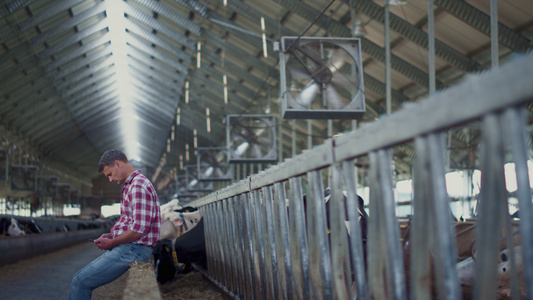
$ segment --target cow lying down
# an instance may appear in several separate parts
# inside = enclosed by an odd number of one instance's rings
[[[176,273],[187,273],[191,271],[191,264],[195,263],[206,269],[206,251],[203,220],[200,215],[200,213],[196,208],[188,207],[167,211],[164,214],[162,205],[162,221],[160,239],[153,249],[153,261],[158,283],[165,283],[171,281],[174,277]]]

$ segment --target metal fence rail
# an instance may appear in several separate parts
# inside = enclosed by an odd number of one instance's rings
[[[516,59],[496,70],[467,78],[463,83],[352,132],[326,141],[323,145],[213,193],[191,204],[200,208],[205,220],[209,275],[239,298],[246,299],[454,299],[461,299],[465,295],[460,286],[456,266],[458,259],[453,223],[449,213],[449,200],[445,184],[445,145],[442,133],[449,128],[471,122],[481,122],[482,139],[480,157],[482,180],[476,236],[475,299],[497,299],[497,266],[502,236],[508,245],[513,245],[503,164],[512,160],[516,167],[520,216],[520,251],[510,251],[510,291],[514,298],[533,297],[533,212],[527,165],[528,155],[524,104],[533,100],[533,54]],[[393,193],[392,147],[411,142],[416,150],[413,166],[414,199],[409,252],[401,241]],[[368,240],[367,250],[363,248],[358,217],[357,183],[355,162],[364,156],[369,162],[367,181],[370,185]],[[327,184],[331,189],[329,210],[324,206],[324,191]]]

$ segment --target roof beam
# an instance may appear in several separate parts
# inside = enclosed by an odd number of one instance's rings
[[[450,46],[435,38],[435,54],[457,68],[465,72],[472,72],[484,69],[478,62],[466,56]],[[411,41],[427,49],[428,45],[428,34],[421,29],[399,17],[391,13],[390,16],[390,28]],[[369,0],[344,0],[345,3],[353,2],[356,10],[380,22],[384,21],[384,8],[373,1]]]
[[[434,0],[434,4],[444,9],[449,13],[460,19],[471,26],[489,36],[491,35],[490,26],[491,28],[490,20],[490,16],[484,13],[465,1],[449,0]],[[499,43],[516,52],[527,52],[533,49],[533,45],[531,40],[501,23],[498,23],[498,31]]]

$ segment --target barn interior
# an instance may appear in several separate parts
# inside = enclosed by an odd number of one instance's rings
[[[513,298],[531,296],[533,280],[533,235],[517,226],[533,227],[530,174],[532,153],[533,95],[528,79],[532,71],[533,2],[529,0],[71,0],[1,0],[0,5],[0,216],[30,223],[36,218],[52,232],[71,227],[87,226],[88,231],[47,237],[51,252],[63,246],[67,240],[81,242],[111,226],[109,219],[102,228],[94,219],[118,213],[121,188],[97,172],[99,159],[106,150],[119,149],[154,183],[162,205],[177,197],[182,205],[199,206],[206,221],[209,278],[236,298],[287,298],[291,292],[301,299],[354,296],[354,286],[330,276],[350,263],[336,261],[337,257],[352,259],[351,271],[358,298],[370,290],[377,298],[405,298],[405,274],[398,276],[404,260],[418,279],[428,274],[427,261],[434,261],[436,282],[464,279],[457,268],[472,262],[474,252],[479,251],[477,299],[508,299],[507,284],[491,285],[498,276],[491,267],[494,257],[514,261],[511,269]],[[274,225],[288,239],[300,233],[301,250],[291,258],[293,265],[310,256],[311,281],[295,277],[301,285],[277,282],[272,261],[257,261],[283,249],[262,248],[261,235],[277,248],[281,237],[270,235]],[[363,208],[377,223],[369,224],[368,258],[353,238],[344,241],[345,224],[330,215],[355,217],[348,209],[334,206],[342,201],[341,189],[349,203],[358,193],[363,199]],[[299,227],[305,218],[297,203],[304,193],[320,202],[327,190],[333,200],[326,219],[325,207],[307,202],[311,217]],[[289,226],[268,223],[280,217],[267,206],[274,195],[294,215]],[[411,287],[424,300],[433,292],[448,296],[469,293],[450,285],[435,284],[432,291]],[[508,230],[504,245],[521,238],[525,251],[515,253],[501,247],[497,230]],[[0,244],[4,259],[21,255],[1,235]],[[229,254],[238,254],[249,266],[260,266],[245,274]],[[448,233],[451,221],[440,214],[450,208],[456,235],[464,234],[464,242]],[[485,217],[480,217],[479,199],[486,198]],[[423,221],[412,222],[416,204]],[[400,224],[399,232],[386,221],[395,218]],[[252,284],[256,279],[269,283],[269,289]],[[375,281],[367,283],[361,271],[366,270]],[[379,267],[363,266],[362,256]],[[244,237],[254,241],[245,249]],[[479,223],[479,237],[471,236]],[[441,238],[415,239],[433,234]],[[243,232],[242,236],[230,234],[232,229]],[[411,255],[403,248],[412,242]],[[527,290],[517,277],[525,277]],[[288,268],[278,270],[281,279]],[[235,219],[222,217],[233,212]]]
[[[216,1],[100,1],[32,1],[4,0],[1,6],[0,23],[0,76],[1,156],[0,213],[31,216],[64,215],[66,206],[82,213],[97,212],[100,205],[118,203],[120,187],[109,184],[96,167],[102,153],[109,149],[120,149],[152,180],[164,203],[177,195],[184,201],[195,199],[322,144],[326,139],[354,130],[457,84],[472,74],[479,74],[532,50],[533,4],[526,0],[497,2],[497,8],[488,1],[433,1],[433,8],[428,11],[428,1],[417,0],[384,2],[367,0],[307,1],[282,0]],[[479,140],[475,123],[448,131],[448,170],[471,173],[461,178],[468,182],[478,168],[479,158],[476,151]],[[414,148],[406,145],[394,149],[395,181],[411,179]],[[475,188],[463,188],[457,198],[473,196]],[[265,124],[270,130],[254,128],[254,122]],[[241,121],[242,116],[258,117]],[[299,50],[308,46],[312,53]],[[243,128],[232,129],[232,122]]]

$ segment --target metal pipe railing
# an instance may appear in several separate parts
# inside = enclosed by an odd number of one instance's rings
[[[402,110],[350,133],[327,140],[324,144],[273,167],[253,175],[195,201],[191,205],[199,207],[206,221],[208,273],[213,280],[241,299],[353,299],[458,299],[462,298],[456,266],[458,259],[454,230],[445,183],[446,145],[442,133],[449,128],[481,120],[480,162],[483,176],[479,206],[476,246],[476,299],[495,299],[499,247],[503,239],[510,248],[510,289],[515,298],[524,292],[530,298],[533,294],[533,212],[527,165],[528,157],[524,104],[533,100],[533,54],[513,60],[495,70],[467,78],[463,83],[434,95],[422,102],[405,106]],[[416,153],[413,162],[414,206],[409,243],[401,243],[393,193],[393,162],[392,147],[412,142]],[[362,243],[357,211],[357,193],[356,162],[362,158],[368,158],[369,163],[367,181],[370,185],[368,247]],[[515,162],[518,187],[515,197],[519,198],[521,247],[513,249],[508,210],[508,194],[505,188],[504,162]],[[325,181],[331,188],[331,197],[328,204],[324,204]]]

